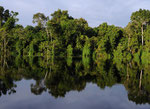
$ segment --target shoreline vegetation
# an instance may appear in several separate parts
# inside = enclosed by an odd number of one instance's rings
[[[71,59],[73,57],[91,58],[94,60],[105,60],[109,59],[117,61],[131,61],[133,60],[138,62],[143,63],[149,64],[150,60],[150,10],[140,9],[139,11],[133,12],[131,16],[131,20],[125,28],[117,27],[113,25],[109,25],[106,23],[101,24],[97,27],[93,28],[88,26],[88,22],[83,18],[77,19],[74,18],[68,14],[68,11],[64,11],[59,9],[51,14],[51,19],[42,13],[37,13],[33,15],[33,22],[38,25],[34,27],[29,25],[24,28],[22,25],[16,23],[19,19],[17,18],[18,12],[9,11],[8,9],[4,9],[1,5],[0,8],[0,52],[1,56],[5,61],[7,57],[13,56],[17,57],[18,56],[30,56],[28,57],[39,56],[44,57],[45,60],[53,59],[55,57],[66,57]]]
[[[138,104],[150,104],[150,86],[149,88],[150,80],[150,41],[150,10],[141,9],[132,13],[131,20],[125,28],[117,27],[113,25],[109,25],[106,23],[101,24],[97,27],[93,28],[89,27],[87,22],[84,18],[76,19],[68,15],[68,11],[57,10],[51,15],[51,19],[43,14],[39,13],[33,15],[33,23],[37,23],[37,27],[29,26],[24,27],[15,23],[19,20],[17,17],[18,13],[5,9],[0,5],[0,87],[1,85],[0,96],[8,94],[16,93],[15,87],[17,87],[16,82],[23,79],[30,80],[35,80],[35,84],[31,84],[30,88],[32,93],[36,95],[40,95],[47,90],[53,96],[57,98],[60,97],[65,97],[66,93],[73,90],[80,91],[84,90],[87,83],[93,83],[102,89],[106,87],[111,87],[117,84],[123,84],[128,94],[128,99]]]

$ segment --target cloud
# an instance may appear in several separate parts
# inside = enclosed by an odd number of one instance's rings
[[[80,17],[84,18],[88,21],[89,25],[93,27],[98,25],[104,22],[108,22],[108,24],[113,24],[117,26],[121,26],[123,27],[127,25],[130,20],[130,15],[131,17],[132,12],[139,10],[139,8],[150,9],[149,5],[150,3],[150,1],[148,0],[103,0],[43,0],[39,1],[35,0],[1,0],[0,3],[0,5],[4,6],[4,7],[9,9],[15,11],[19,12],[19,17],[20,21],[18,22],[25,26],[28,25],[32,25],[32,20],[33,14],[38,13],[36,12],[41,12],[47,15],[48,16],[49,15],[58,9],[67,10],[68,10],[70,15],[76,18],[80,18]]]

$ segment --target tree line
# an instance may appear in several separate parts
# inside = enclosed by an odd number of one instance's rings
[[[68,11],[59,9],[53,13],[52,13],[50,17],[46,16],[42,13],[37,13],[33,15],[33,23],[37,23],[36,27],[27,25],[29,26],[24,27],[21,25],[16,23],[19,19],[17,18],[18,12],[9,11],[8,9],[4,9],[4,7],[0,6],[0,51],[1,57],[5,59],[10,56],[41,56],[46,59],[50,59],[56,57],[64,57],[71,58],[74,56],[85,58],[91,57],[95,60],[108,59],[113,59],[119,61],[124,61],[137,60],[144,63],[148,63],[150,59],[150,37],[149,39],[150,31],[150,10],[140,9],[137,11],[132,13],[130,22],[128,24],[125,28],[119,27],[112,25],[108,25],[107,23],[103,23],[98,26],[93,28],[89,26],[87,21],[82,18],[76,19],[69,15]]]

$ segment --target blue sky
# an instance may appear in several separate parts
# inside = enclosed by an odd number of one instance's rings
[[[18,23],[24,25],[24,26],[29,25],[33,25],[32,22],[32,18],[34,13],[41,12],[48,16],[52,13],[58,9],[67,10],[69,11],[69,15],[74,17],[75,18],[81,18],[81,17],[87,20],[89,24],[89,26],[95,27],[104,22],[106,22],[111,25],[112,24],[123,27],[127,25],[130,20],[131,13],[140,9],[140,8],[145,9],[150,9],[150,0],[0,0],[0,5],[7,9],[13,10],[14,11],[19,12],[19,17],[18,15],[19,21]]]

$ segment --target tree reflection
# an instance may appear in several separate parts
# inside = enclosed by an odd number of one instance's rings
[[[0,67],[0,96],[8,94],[16,93],[15,87],[17,86],[14,84],[12,76],[14,75],[11,75],[11,70],[7,70],[3,65]]]
[[[36,95],[41,95],[42,93],[47,91],[50,94],[56,98],[61,97],[65,97],[66,93],[70,92],[71,91],[81,91],[85,89],[87,83],[92,83],[97,84],[97,86],[101,89],[105,89],[105,87],[111,87],[116,84],[123,84],[125,87],[128,93],[128,97],[129,99],[137,104],[142,104],[149,103],[150,105],[150,65],[145,64],[141,64],[138,62],[130,61],[132,62],[126,62],[107,60],[100,60],[93,62],[89,59],[84,59],[82,60],[78,58],[78,59],[73,58],[69,59],[65,59],[61,58],[53,60],[49,60],[38,57],[30,58],[31,57],[26,57],[22,59],[22,57],[18,57],[14,58],[13,57],[9,60],[5,60],[6,63],[7,61],[8,66],[4,66],[2,61],[2,65],[0,67],[0,96],[8,94],[12,94],[16,92],[15,89],[17,86],[15,85],[15,81],[19,81],[23,79],[30,79],[35,80],[35,84],[31,84],[31,92]]]

